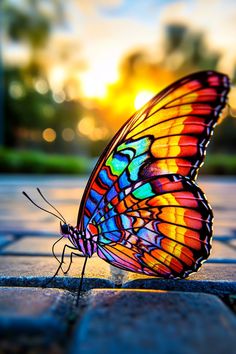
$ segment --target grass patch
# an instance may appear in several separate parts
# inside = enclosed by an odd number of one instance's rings
[[[0,172],[9,173],[24,173],[47,174],[76,174],[78,175],[87,174],[91,171],[92,161],[83,157],[71,156],[48,154],[39,152],[27,151],[21,151],[6,149],[0,149]]]
[[[236,175],[236,156],[234,155],[222,154],[208,154],[206,157],[205,162],[202,168],[201,169],[201,174],[208,175]]]

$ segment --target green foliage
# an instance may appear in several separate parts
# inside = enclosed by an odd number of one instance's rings
[[[236,156],[234,155],[220,154],[208,154],[206,157],[204,166],[200,169],[200,174],[203,175],[236,175]]]
[[[40,0],[25,0],[21,6],[13,3],[15,2],[4,1],[2,9],[4,14],[4,24],[7,32],[9,36],[12,40],[17,42],[22,41],[27,41],[32,48],[38,48],[42,46],[46,43],[51,28],[52,14],[45,14],[40,6]],[[59,10],[58,5],[54,1],[53,6],[55,14],[57,14]]]
[[[22,137],[19,136],[19,131],[21,128],[40,132],[49,127],[54,129],[58,134],[58,138],[56,143],[58,149],[63,142],[59,135],[64,128],[72,128],[75,132],[78,120],[82,113],[82,107],[79,102],[69,101],[64,101],[63,103],[59,104],[54,101],[50,90],[44,94],[40,94],[34,89],[33,84],[34,80],[38,79],[39,71],[40,69],[35,66],[31,67],[24,70],[17,68],[10,68],[5,70],[4,81],[5,90],[4,91],[4,107],[6,120],[5,121],[5,142],[6,146],[11,147],[24,143]],[[10,95],[15,86],[20,91],[20,95],[15,97]],[[40,148],[44,148],[45,142],[41,140],[38,144],[40,144]],[[25,147],[30,146],[31,141],[26,142]]]
[[[205,42],[204,37],[204,33],[196,31],[191,30],[186,26],[181,24],[177,24],[173,23],[166,26],[165,31],[165,54],[164,58],[163,65],[169,65],[173,71],[174,69],[179,77],[190,72],[197,70],[215,69],[220,58],[220,53],[210,50]]]
[[[213,136],[212,141],[209,146],[208,151],[209,151],[215,154],[216,153],[235,154],[236,152],[236,146],[235,142],[236,136],[236,118],[231,117],[227,117],[227,118],[223,120],[223,122],[218,125],[215,130]]]
[[[38,152],[21,151],[6,149],[0,149],[0,159],[1,163],[0,168],[0,172],[9,173],[34,173],[45,174],[49,173],[62,174],[73,174],[80,175],[90,173],[92,167],[92,161],[88,159],[81,157],[64,156],[62,155],[46,154]]]

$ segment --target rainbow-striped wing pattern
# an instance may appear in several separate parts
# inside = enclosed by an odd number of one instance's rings
[[[84,194],[78,218],[78,228],[94,239],[99,257],[120,268],[145,274],[170,278],[184,277],[197,270],[210,254],[212,230],[212,212],[203,193],[194,181],[204,158],[206,148],[220,113],[224,107],[229,89],[229,81],[226,75],[211,71],[207,71],[191,75],[178,81],[164,90],[150,101],[123,126],[110,143],[99,160],[91,176]]]

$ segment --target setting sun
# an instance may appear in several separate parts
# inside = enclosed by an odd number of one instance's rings
[[[88,98],[104,98],[107,94],[107,86],[112,83],[116,82],[118,79],[118,71],[115,66],[110,63],[104,62],[99,65],[94,65],[88,70],[81,74],[81,81],[83,94]]]
[[[135,109],[139,109],[151,99],[154,95],[154,93],[150,91],[143,91],[139,92],[136,96],[134,101],[134,105]]]

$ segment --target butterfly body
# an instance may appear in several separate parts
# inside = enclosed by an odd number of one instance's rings
[[[63,224],[62,226],[61,224],[60,232],[63,237],[68,239],[74,247],[86,257],[90,257],[94,254],[93,253],[97,251],[97,233],[93,234],[88,230],[90,229],[88,226],[86,233],[83,231],[78,230],[77,227],[74,227],[68,224]]]
[[[171,85],[156,96],[130,118],[114,137],[100,158],[89,180],[82,199],[76,228],[72,228],[69,238],[75,247],[87,257],[91,257],[95,252],[103,259],[113,265],[122,269],[148,275],[166,278],[183,278],[199,269],[203,261],[209,257],[211,248],[213,213],[204,194],[195,182],[199,167],[202,165],[206,149],[220,113],[225,105],[230,83],[226,75],[211,71],[206,71],[188,76]]]

